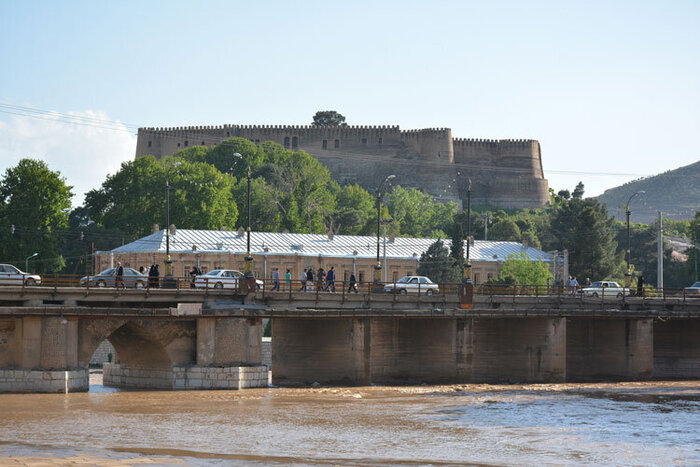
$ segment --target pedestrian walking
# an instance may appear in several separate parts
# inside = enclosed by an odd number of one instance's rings
[[[280,281],[279,272],[278,268],[275,268],[273,274],[273,286],[272,291],[279,291],[280,289]]]
[[[330,292],[335,293],[335,275],[334,266],[331,266],[331,267],[326,276],[326,282],[327,288]]]
[[[285,278],[285,290],[287,291],[291,291],[291,279],[292,275],[291,274],[290,269],[286,269]]]
[[[314,290],[314,276],[313,269],[309,268],[307,272],[307,284],[309,288],[309,291],[313,292]]]
[[[117,288],[123,288],[124,286],[123,278],[124,272],[123,266],[122,266],[121,262],[117,262],[116,275],[116,284],[115,284]]]
[[[303,269],[300,275],[300,280],[301,286],[299,290],[300,292],[303,291],[305,292],[307,290],[306,283],[307,277],[307,273],[306,269]]]
[[[356,280],[354,273],[351,273],[349,280],[349,285],[348,292],[349,294],[352,290],[356,293],[358,293],[357,285]]]
[[[318,291],[320,291],[324,290],[325,272],[324,270],[321,266],[318,270],[317,275],[317,279],[316,277],[317,283]]]
[[[197,268],[194,266],[192,266],[189,272],[191,288],[195,288],[195,281],[198,274]]]

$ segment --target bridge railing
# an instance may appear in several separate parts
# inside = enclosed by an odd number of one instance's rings
[[[88,289],[114,288],[126,291],[132,290],[171,289],[199,291],[205,293],[219,293],[238,294],[242,292],[240,277],[226,282],[212,277],[198,276],[198,282],[192,277],[164,276],[157,277],[139,276],[124,276],[120,281],[114,276],[87,275],[44,274],[39,278],[35,275],[27,274],[7,277],[0,276],[0,286],[7,285],[27,288],[34,287],[81,287]],[[271,279],[256,279],[256,293],[263,296],[267,295],[278,296],[285,293],[290,299],[294,297],[305,297],[309,295],[335,294],[344,297],[358,294],[382,294],[393,295],[395,299],[401,300],[401,296],[444,298],[458,295],[461,283],[415,284],[404,284],[394,281],[377,284],[368,281],[351,283],[347,280],[338,280],[330,282],[289,280],[281,278],[278,283]],[[664,299],[669,298],[700,299],[700,293],[690,293],[684,289],[665,288],[660,290],[648,288],[640,292],[634,289],[622,289],[602,288],[594,292],[588,291],[584,293],[581,287],[572,287],[561,285],[524,285],[478,284],[474,286],[474,294],[484,296],[557,296],[568,299],[591,300],[625,300],[631,297],[647,299]]]

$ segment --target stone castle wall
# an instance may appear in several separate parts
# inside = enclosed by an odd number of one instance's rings
[[[402,131],[398,126],[347,126],[343,127],[259,125],[222,125],[166,128],[140,128],[138,134],[136,158],[151,154],[158,158],[165,157],[188,147],[216,145],[231,137],[242,137],[257,143],[273,141],[291,149],[304,150],[327,166],[334,178],[341,183],[358,183],[372,192],[387,175],[396,174],[396,183],[407,188],[418,188],[444,201],[452,200],[458,202],[465,200],[468,180],[472,180],[472,200],[475,205],[485,204],[509,208],[536,207],[546,205],[549,200],[548,185],[543,172],[539,142],[535,140],[486,140],[453,138],[450,128],[439,128]]]

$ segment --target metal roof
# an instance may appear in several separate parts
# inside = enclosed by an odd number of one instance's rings
[[[251,232],[251,251],[253,255],[284,255],[376,258],[376,240],[374,236],[327,235],[317,234],[255,232]],[[170,237],[170,252],[175,253],[186,253],[190,252],[240,254],[246,254],[246,233],[230,231],[177,229]],[[524,253],[531,259],[552,262],[553,255],[532,247],[525,246],[517,242],[487,241],[476,240],[470,248],[470,258],[474,261],[504,261],[508,255]],[[387,237],[386,244],[386,257],[396,259],[408,259],[419,258],[437,238],[419,238],[397,237],[392,240]],[[166,237],[164,229],[110,251],[116,253],[158,252],[163,254],[166,250]],[[449,239],[443,239],[444,244],[449,247],[451,243]],[[380,252],[383,257],[383,238],[380,238],[381,246]]]

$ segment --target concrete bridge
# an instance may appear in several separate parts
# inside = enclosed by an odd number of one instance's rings
[[[73,287],[1,287],[0,292],[0,391],[57,392],[88,390],[88,362],[100,342],[107,338],[117,350],[114,363],[104,365],[105,385],[168,389],[235,389],[268,385],[267,368],[261,364],[262,319],[272,319],[272,383],[279,385],[304,385],[312,383],[359,385],[370,384],[540,382],[669,379],[695,379],[700,377],[700,299],[683,297],[639,298],[622,297],[585,298],[566,295],[544,296],[476,295],[473,310],[460,309],[457,293],[432,296],[401,296],[378,294],[278,293],[234,294],[229,291],[158,289],[145,290],[89,289]]]

